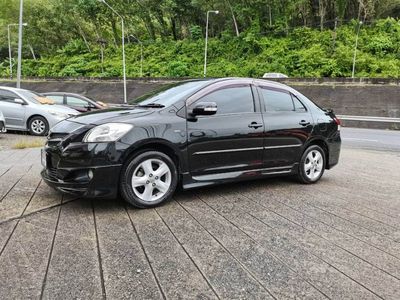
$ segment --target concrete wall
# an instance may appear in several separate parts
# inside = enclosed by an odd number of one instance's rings
[[[280,81],[293,87],[314,101],[322,107],[332,108],[336,114],[345,115],[373,116],[390,117],[400,118],[400,81],[396,80],[378,79],[357,80],[343,79],[288,79]],[[123,83],[119,80],[87,80],[89,79],[71,80],[48,79],[46,80],[27,80],[22,82],[21,87],[39,92],[60,91],[65,91],[83,94],[95,99],[107,102],[116,103],[122,103],[123,97]],[[176,79],[150,79],[148,80],[128,80],[127,87],[128,99],[132,99],[150,91],[164,84],[176,81]],[[347,122],[353,126],[383,128],[396,128],[395,124],[383,124],[359,122]],[[15,82],[0,79],[0,85],[15,86]]]

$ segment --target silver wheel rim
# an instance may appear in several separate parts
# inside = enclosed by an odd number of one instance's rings
[[[321,174],[323,169],[323,157],[319,150],[313,150],[308,153],[304,162],[304,169],[306,177],[312,181],[313,181],[317,180]]]
[[[44,131],[46,126],[44,122],[45,121],[43,121],[39,119],[36,119],[32,121],[31,126],[32,131],[37,134],[43,134]]]
[[[171,185],[171,171],[166,163],[158,159],[148,159],[139,164],[133,173],[131,181],[131,185],[135,195],[143,201],[148,202],[153,202],[158,200],[164,196],[168,191]]]

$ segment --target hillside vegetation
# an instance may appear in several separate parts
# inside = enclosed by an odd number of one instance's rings
[[[195,77],[202,76],[204,57],[205,16],[208,9],[219,9],[219,15],[210,14],[210,23],[207,76],[246,76],[257,77],[266,72],[280,72],[295,77],[347,77],[351,76],[356,35],[359,30],[356,70],[356,77],[377,77],[400,78],[400,0],[261,0],[217,0],[213,1],[199,0],[107,0],[124,17],[126,28],[127,77],[140,77],[140,40],[143,44],[143,77]],[[29,25],[24,29],[23,76],[75,77],[79,76],[102,77],[117,77],[122,75],[120,19],[102,3],[96,0],[25,0],[25,18]],[[0,28],[6,28],[8,24],[18,22],[18,0],[0,0],[0,18]],[[0,36],[0,77],[9,77],[7,35],[6,30]],[[12,46],[15,59],[17,43],[17,30],[15,26],[12,30]],[[104,64],[100,61],[100,41],[104,42]]]

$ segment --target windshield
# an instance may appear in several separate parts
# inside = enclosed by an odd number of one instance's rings
[[[171,105],[175,103],[184,97],[187,97],[199,89],[208,84],[208,81],[190,81],[192,82],[177,83],[165,85],[158,89],[135,99],[129,102],[130,104],[143,105],[147,105],[156,104],[161,105],[166,107]]]
[[[38,93],[32,91],[24,90],[20,90],[19,93],[23,95],[28,100],[36,104],[54,104],[54,101]]]

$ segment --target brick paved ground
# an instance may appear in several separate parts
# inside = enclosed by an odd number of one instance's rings
[[[118,200],[89,200],[63,196],[44,185],[39,174],[41,169],[39,149],[13,150],[0,150],[0,299],[19,299],[26,298],[61,299],[78,298],[82,299],[121,298],[150,299],[238,299],[292,299],[296,298],[319,299],[368,299],[373,298],[400,299],[400,154],[343,148],[340,166],[328,171],[318,185],[306,186],[284,178],[229,185],[178,193],[172,202],[155,209],[137,210]]]

